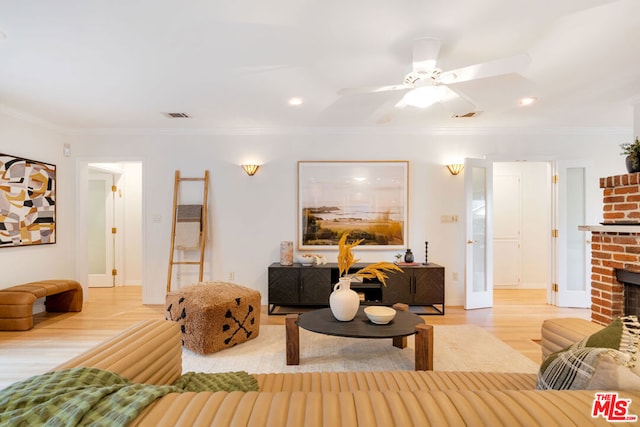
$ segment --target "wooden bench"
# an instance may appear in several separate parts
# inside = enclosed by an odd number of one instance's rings
[[[75,280],[44,280],[0,289],[0,330],[9,331],[24,331],[33,328],[33,305],[38,298],[46,298],[45,305],[47,312],[81,312],[83,302],[83,293],[82,286]]]

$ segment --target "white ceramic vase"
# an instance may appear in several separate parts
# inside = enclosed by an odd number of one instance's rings
[[[335,284],[333,291],[330,296],[329,301],[330,308],[334,317],[340,321],[351,321],[356,316],[360,303],[360,299],[358,294],[350,288],[350,278],[346,277],[340,277],[339,283]]]

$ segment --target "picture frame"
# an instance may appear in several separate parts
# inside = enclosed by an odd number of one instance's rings
[[[0,153],[0,248],[9,247],[54,244],[56,240],[56,165]]]
[[[348,231],[351,239],[364,239],[360,246],[364,249],[373,249],[396,250],[406,248],[408,232],[408,190],[409,162],[402,160],[393,161],[298,161],[298,250],[308,250],[337,249],[338,242],[343,233]]]

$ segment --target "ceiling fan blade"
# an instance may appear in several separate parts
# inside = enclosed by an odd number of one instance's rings
[[[434,38],[427,37],[414,40],[413,45],[413,72],[419,72],[430,73],[435,67],[441,45],[441,41]]]
[[[401,100],[399,101],[395,104],[394,108],[398,109],[402,109],[406,107],[407,107],[407,105],[404,101],[403,99],[399,99]]]
[[[393,85],[373,87],[347,88],[340,89],[337,93],[340,95],[356,94],[369,93],[374,93],[390,91],[403,90],[407,90],[412,88],[411,86],[404,84],[397,85]]]
[[[374,123],[380,124],[384,124],[393,121],[397,113],[402,109],[408,105],[404,103],[402,96],[398,101],[397,97],[391,98],[380,107],[376,111],[373,115]]]
[[[530,62],[530,57],[526,54],[521,54],[513,56],[477,64],[441,73],[438,79],[440,83],[449,84],[458,83],[467,81],[518,72],[524,69]]]
[[[440,101],[440,102],[444,107],[452,112],[456,115],[463,115],[474,111],[476,107],[473,103],[466,98],[463,94],[453,89],[443,85],[443,96]]]

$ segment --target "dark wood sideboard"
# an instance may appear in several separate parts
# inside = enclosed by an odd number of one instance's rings
[[[444,267],[433,263],[425,265],[400,266],[404,272],[390,272],[385,286],[378,281],[366,279],[361,282],[352,282],[351,288],[360,294],[362,304],[371,305],[385,305],[390,306],[396,303],[404,303],[409,305],[411,311],[417,314],[428,314],[443,315],[445,311]],[[283,266],[278,263],[273,263],[268,268],[268,294],[269,314],[283,314],[296,312],[296,308],[309,307],[326,307],[333,287],[339,280],[337,263],[329,263],[322,265],[304,266],[296,262],[291,266]],[[368,264],[356,264],[349,270],[352,273]]]

